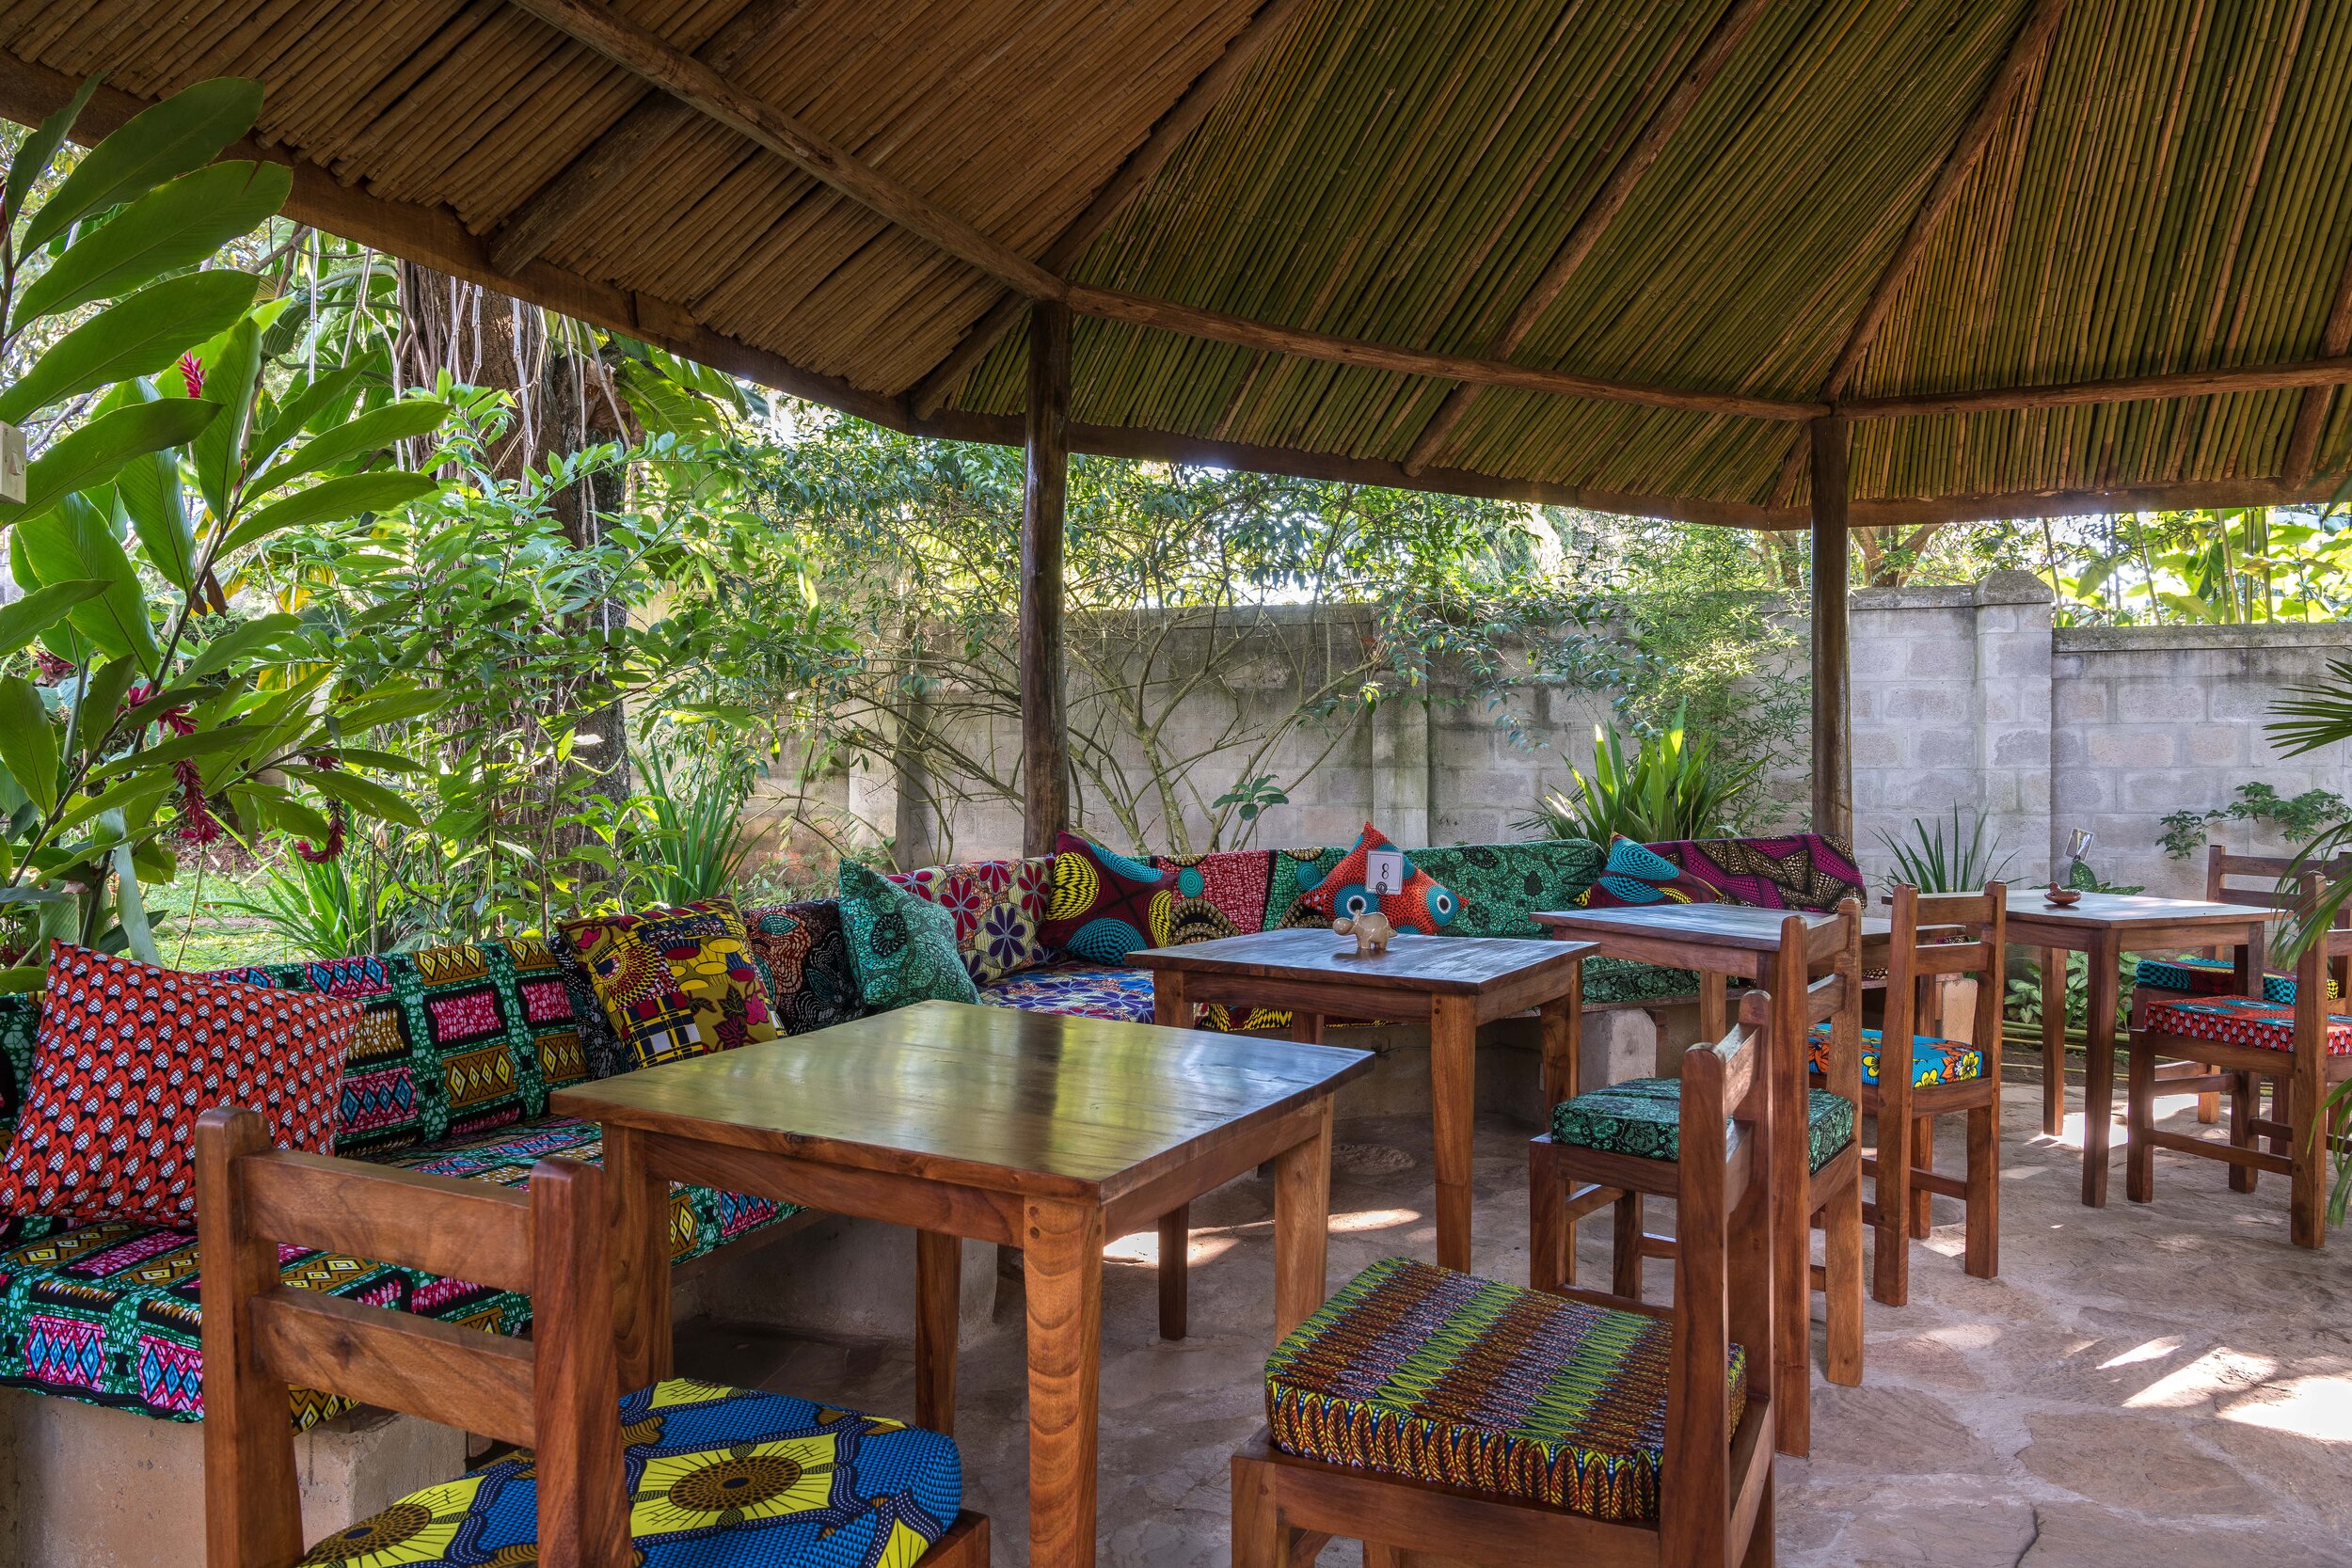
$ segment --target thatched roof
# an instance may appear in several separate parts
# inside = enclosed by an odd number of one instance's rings
[[[1077,449],[1167,455],[1777,527],[1804,515],[1804,420],[1833,406],[1855,415],[1853,522],[2312,498],[2352,465],[2352,7],[2302,0],[0,0],[0,112],[37,118],[89,71],[109,72],[92,126],[207,75],[246,73],[269,85],[260,139],[297,166],[296,216],[904,429],[1018,440],[1024,296],[1066,297],[1073,311]],[[1986,390],[1960,410],[1891,417],[1884,401]],[[2120,388],[2074,384],[2218,372]]]

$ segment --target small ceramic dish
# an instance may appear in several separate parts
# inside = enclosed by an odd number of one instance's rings
[[[2052,883],[2045,891],[2044,899],[2049,906],[2059,908],[2071,907],[2078,903],[2082,895],[2079,889],[2063,888]]]

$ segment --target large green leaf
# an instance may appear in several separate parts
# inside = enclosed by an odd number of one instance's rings
[[[186,511],[178,458],[172,451],[163,450],[131,458],[116,475],[115,494],[140,542],[147,562],[183,594],[194,587],[196,558],[192,526]],[[120,385],[136,389],[151,400],[160,398],[145,380],[135,380]]]
[[[291,186],[291,169],[274,163],[232,162],[211,166],[180,177],[137,200],[108,223],[81,238],[23,291],[15,317],[21,323],[126,293],[167,273],[197,265],[229,241],[254,230],[281,208]]]
[[[228,518],[242,469],[245,439],[249,424],[261,364],[260,331],[252,313],[240,317],[202,356],[205,399],[221,404],[225,416],[198,437],[191,454],[199,486],[215,518]]]
[[[299,434],[309,420],[328,410],[347,409],[370,365],[362,364],[316,377],[298,390],[290,388],[287,399],[271,410],[256,436],[248,444],[248,456],[254,463],[266,463],[277,451]]]
[[[304,767],[289,767],[284,770],[291,776],[304,779],[322,793],[342,800],[348,805],[372,817],[413,828],[423,827],[422,819],[405,799],[387,787],[345,771]]]
[[[0,761],[44,817],[57,804],[58,737],[38,689],[23,676],[0,677]]]
[[[243,547],[288,529],[349,518],[367,513],[389,510],[430,493],[438,488],[438,481],[429,475],[395,471],[332,478],[255,511],[234,529],[223,546],[224,552]]]
[[[130,954],[139,961],[159,966],[164,962],[155,943],[146,909],[133,847],[125,843],[115,847],[112,857],[115,873],[117,911]]]
[[[300,628],[299,617],[290,613],[276,613],[244,623],[204,643],[178,678],[191,683],[270,647]]]
[[[129,460],[185,444],[214,420],[219,410],[216,404],[181,398],[119,407],[90,421],[55,443],[26,467],[26,499],[23,504],[0,502],[0,528],[19,517],[45,510],[66,494],[110,483]]]
[[[10,163],[0,210],[8,223],[23,210],[24,202],[103,80],[103,71],[87,77],[70,102],[26,135]]]
[[[102,311],[52,345],[14,385],[0,392],[0,420],[17,423],[42,407],[107,383],[152,373],[170,365],[182,352],[224,331],[253,305],[256,278],[231,269],[214,269],[159,281]]]
[[[103,593],[108,584],[92,578],[56,582],[35,590],[16,601],[0,608],[0,658],[14,653],[65,616],[76,606]]]
[[[418,398],[377,408],[319,435],[262,475],[252,487],[255,494],[262,494],[295,478],[364,453],[373,452],[401,440],[426,435],[439,428],[451,411],[448,404]]]
[[[171,736],[136,752],[119,757],[91,771],[89,781],[94,785],[147,769],[164,767],[184,759],[242,748],[266,732],[268,725],[254,723],[233,723],[198,731],[191,735]]]
[[[26,252],[39,247],[84,215],[138,198],[167,181],[206,165],[252,128],[262,103],[262,85],[251,79],[223,77],[199,83],[138,114],[93,147],[30,222],[22,245]]]
[[[67,496],[46,513],[17,524],[16,532],[33,572],[42,584],[95,579],[108,584],[105,594],[77,605],[70,613],[70,624],[108,657],[135,653],[143,668],[152,672],[158,653],[136,573],[102,513],[79,494]]]

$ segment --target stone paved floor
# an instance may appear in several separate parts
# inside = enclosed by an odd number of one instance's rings
[[[1817,1382],[1814,1455],[1779,1468],[1780,1561],[1788,1568],[2119,1568],[2238,1562],[2294,1568],[2352,1563],[2352,1361],[2345,1239],[2316,1256],[2286,1243],[2284,1182],[2269,1177],[2252,1196],[2229,1194],[2220,1164],[2159,1154],[2156,1204],[2126,1204],[2118,1157],[2111,1208],[2090,1212],[2077,1204],[2080,1116],[2060,1141],[2038,1135],[2038,1087],[2010,1087],[2006,1121],[2002,1278],[1978,1282],[1961,1273],[1957,1224],[1915,1245],[1913,1304],[1899,1310],[1869,1304],[1865,1386],[1846,1390]],[[1192,1338],[1174,1346],[1155,1338],[1151,1237],[1117,1243],[1104,1276],[1101,1560],[1112,1568],[1226,1563],[1227,1455],[1262,1419],[1259,1378],[1271,1319],[1270,1206],[1263,1182],[1244,1179],[1194,1206]],[[1427,1124],[1389,1117],[1343,1124],[1333,1189],[1332,1278],[1394,1251],[1429,1256]],[[906,1343],[805,1343],[706,1322],[681,1327],[680,1370],[911,1415],[913,1365]],[[993,1516],[998,1568],[1025,1565],[1020,1289],[1005,1281],[992,1334],[962,1358],[958,1418],[974,1504]],[[1477,1268],[1504,1279],[1524,1280],[1524,1129],[1496,1118],[1480,1124]],[[1603,1264],[1606,1221],[1592,1220],[1581,1237],[1588,1265]],[[1353,1544],[1333,1544],[1325,1567],[1357,1561]],[[1663,1299],[1663,1265],[1653,1263],[1653,1299]],[[2194,1128],[2184,1101],[2169,1124]]]

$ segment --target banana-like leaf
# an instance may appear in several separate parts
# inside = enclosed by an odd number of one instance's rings
[[[0,421],[20,422],[39,409],[108,383],[153,373],[167,367],[185,350],[221,333],[252,306],[257,280],[249,275],[226,268],[189,274],[154,283],[101,311],[51,346],[21,378],[0,394]]]
[[[377,408],[323,433],[262,474],[252,487],[254,494],[263,494],[297,477],[365,453],[377,451],[400,440],[428,434],[439,428],[451,411],[448,404],[418,398]]]
[[[27,994],[39,991],[44,987],[46,978],[45,965],[27,965],[0,970],[0,995],[14,994]]]
[[[169,180],[207,165],[252,128],[262,103],[262,84],[250,79],[221,77],[196,84],[134,117],[92,148],[31,220],[22,243],[22,253],[40,247],[86,214],[137,198]]]
[[[136,573],[102,513],[84,497],[76,493],[63,498],[46,513],[17,524],[15,533],[38,580],[45,584],[96,578],[108,584],[105,594],[76,606],[70,613],[71,625],[107,657],[138,654],[143,667],[151,671],[159,655]]]
[[[273,645],[300,628],[299,616],[281,613],[259,617],[237,626],[205,643],[180,676],[183,681],[197,681],[241,659]]]
[[[44,816],[56,807],[58,797],[57,770],[59,756],[57,735],[38,689],[23,676],[0,677],[0,760],[36,808]]]
[[[248,443],[248,460],[262,465],[302,431],[310,420],[328,412],[346,410],[359,388],[369,365],[363,363],[316,378],[271,411],[253,440]]]
[[[243,471],[244,445],[250,422],[261,365],[260,330],[253,313],[246,313],[202,352],[205,397],[223,405],[225,415],[198,438],[191,453],[199,486],[216,519],[229,516]]]
[[[113,850],[117,911],[131,955],[142,962],[161,966],[163,961],[155,944],[145,907],[134,847],[124,843]]]
[[[138,667],[129,655],[106,662],[91,673],[83,685],[75,744],[83,751],[92,750],[104,738],[123,710],[126,694]]]
[[[26,197],[56,154],[82,111],[102,83],[103,71],[87,77],[68,103],[27,135],[10,164],[4,197],[0,197],[0,212],[11,216],[23,211]]]
[[[91,771],[87,778],[92,785],[103,784],[143,769],[160,768],[186,759],[242,748],[259,736],[267,726],[251,723],[230,723],[183,736],[175,736],[135,753],[115,759]]]
[[[100,416],[53,444],[25,469],[26,499],[22,504],[0,502],[0,526],[47,509],[63,495],[105,484],[133,459],[183,445],[211,424],[219,411],[216,404],[182,398],[124,406]]]
[[[140,542],[145,561],[178,590],[187,594],[195,585],[196,554],[193,529],[186,509],[178,459],[173,451],[165,450],[133,457],[116,473],[115,497]],[[144,380],[135,380],[122,385],[141,389],[150,399],[161,399]],[[170,400],[188,404],[191,399]]]
[[[243,547],[288,529],[355,517],[364,513],[390,510],[438,489],[438,481],[428,475],[395,471],[345,476],[328,480],[254,511],[229,534],[221,553]]]
[[[59,838],[109,811],[120,811],[128,817],[150,817],[162,800],[179,788],[175,774],[167,770],[135,775],[119,781],[69,807],[58,822],[56,832]]]
[[[0,658],[16,652],[65,616],[76,606],[103,593],[108,585],[101,580],[84,578],[58,582],[36,589],[20,599],[0,608]]]
[[[284,770],[291,776],[302,778],[322,793],[339,799],[369,816],[420,829],[424,821],[403,797],[382,785],[342,770],[291,766]]]
[[[15,319],[25,322],[127,293],[166,274],[197,265],[228,242],[258,227],[280,209],[291,188],[292,170],[275,163],[234,162],[214,165],[180,177],[138,199],[106,225],[82,237],[23,292]]]

